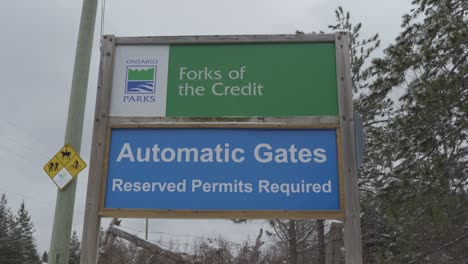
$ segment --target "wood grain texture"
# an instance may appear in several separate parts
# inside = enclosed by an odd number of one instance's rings
[[[100,228],[100,218],[98,215],[100,196],[101,177],[104,162],[106,135],[106,130],[108,123],[108,116],[112,81],[113,63],[115,52],[115,38],[112,36],[105,36],[102,41],[101,60],[100,64],[94,123],[92,143],[86,200],[85,211],[80,262],[82,264],[93,264],[97,262],[98,239]]]
[[[178,123],[163,123],[141,124],[130,124],[110,125],[111,128],[194,128],[192,129],[201,128],[210,128],[214,129],[218,128],[245,129],[337,129],[339,126],[335,124],[280,124],[272,123],[274,124],[266,123],[209,123],[187,122],[182,122]]]
[[[214,211],[178,210],[141,210],[107,209],[99,210],[99,215],[103,217],[135,218],[159,218],[182,219],[263,219],[344,219],[344,210],[328,211],[251,211],[240,211],[231,210],[227,211],[219,210]]]
[[[225,123],[223,124],[232,123],[257,123],[280,124],[287,124],[310,125],[314,124],[333,125],[339,125],[339,116],[309,116],[307,117],[227,117],[205,118],[174,117],[110,117],[109,120],[110,125],[131,124],[142,124],[165,123]]]
[[[179,44],[244,44],[275,43],[294,43],[317,42],[334,42],[335,38],[334,34],[287,34],[283,35],[217,35],[195,36],[156,36],[134,37],[116,37],[116,45],[156,45]]]
[[[358,188],[354,129],[353,110],[352,85],[350,64],[349,41],[349,34],[342,32],[336,34],[336,47],[337,69],[340,121],[342,134],[343,168],[345,192],[345,227],[344,231],[345,249],[345,258],[346,264],[358,264],[362,263],[362,245],[360,219],[360,212]]]

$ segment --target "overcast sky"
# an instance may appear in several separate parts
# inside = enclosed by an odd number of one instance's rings
[[[77,36],[82,0],[47,0],[41,1],[27,0],[1,1],[0,8],[0,74],[1,78],[0,115],[0,162],[1,174],[0,193],[6,193],[11,209],[15,212],[23,199],[35,225],[38,250],[42,252],[49,249],[57,188],[41,168],[63,145]],[[238,0],[234,1],[220,0],[175,0],[171,1],[145,0],[107,0],[103,33],[121,36],[132,36],[252,34],[293,34],[295,30],[328,32],[327,25],[335,23],[334,9],[340,5],[350,11],[355,22],[363,21],[363,36],[379,33],[385,47],[396,37],[399,30],[402,15],[410,9],[410,0],[287,0]],[[163,232],[204,236],[222,236],[230,240],[239,241],[255,237],[263,223],[259,222],[246,225],[236,225],[224,220],[150,220],[150,232]],[[96,28],[90,76],[81,156],[89,164],[93,113],[94,109],[99,58],[99,37],[101,26],[101,17],[99,9]],[[86,192],[87,174],[86,170],[79,175],[73,226],[81,237]],[[144,219],[124,220],[123,224],[137,231],[144,231]],[[159,239],[158,234],[154,233],[149,239]],[[107,226],[108,221],[103,221],[103,225]]]

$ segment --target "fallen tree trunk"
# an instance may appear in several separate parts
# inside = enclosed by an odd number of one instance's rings
[[[102,263],[105,252],[107,252],[114,242],[115,238],[115,235],[114,235],[107,230],[102,241],[102,244],[104,245],[99,245],[100,249],[100,250],[98,253],[97,263],[100,264]],[[120,223],[119,219],[114,217],[110,224],[110,226],[119,225]]]
[[[186,263],[192,263],[191,259],[187,256],[169,251],[164,249],[159,246],[149,242],[141,238],[140,238],[114,226],[110,226],[108,229],[109,232],[115,236],[122,238],[128,241],[141,248],[143,248],[159,256],[164,258],[181,264]]]

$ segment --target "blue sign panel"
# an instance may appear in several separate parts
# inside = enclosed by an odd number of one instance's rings
[[[136,129],[120,128],[111,130],[110,151],[108,165],[108,172],[104,208],[109,209],[204,210],[340,210],[340,202],[336,131],[332,129],[256,129],[178,128]]]

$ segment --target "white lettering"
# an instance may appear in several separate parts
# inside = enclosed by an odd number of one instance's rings
[[[260,144],[259,144],[255,147],[254,152],[255,159],[259,162],[264,163],[271,162],[272,160],[272,153],[270,152],[265,152],[263,156],[264,157],[260,157],[259,152],[261,148],[267,148],[265,149],[270,150],[272,149],[271,145],[264,143]]]
[[[120,152],[119,156],[118,156],[116,161],[119,162],[124,158],[128,158],[130,162],[134,162],[135,160],[135,159],[132,152],[131,147],[129,143],[125,143],[122,148]]]
[[[170,148],[166,148],[162,150],[161,155],[161,159],[165,162],[172,162],[175,158],[176,154],[174,150],[175,149]],[[167,153],[169,153],[169,157],[168,158]]]
[[[177,157],[177,161],[180,162],[182,161],[182,158],[185,154],[185,162],[198,162],[198,149],[194,148],[178,148]],[[193,154],[193,159],[191,158],[191,154]]]
[[[298,157],[300,162],[304,163],[308,163],[312,160],[311,159],[312,154],[310,150],[306,148],[303,148],[299,150]]]
[[[123,183],[124,182],[120,179],[113,179],[112,190],[112,191],[116,191],[116,187],[117,188],[120,190],[118,191],[122,191],[122,187],[121,186]]]
[[[192,192],[195,192],[197,188],[201,187],[202,185],[202,181],[200,180],[192,180]]]
[[[235,148],[232,152],[232,160],[237,163],[240,163],[244,161],[245,159],[245,157],[241,156],[240,157],[236,154],[245,154],[245,151],[243,149],[239,148]]]
[[[314,161],[318,163],[322,163],[327,161],[326,151],[325,150],[321,148],[318,148],[314,150],[314,157],[315,155]]]

